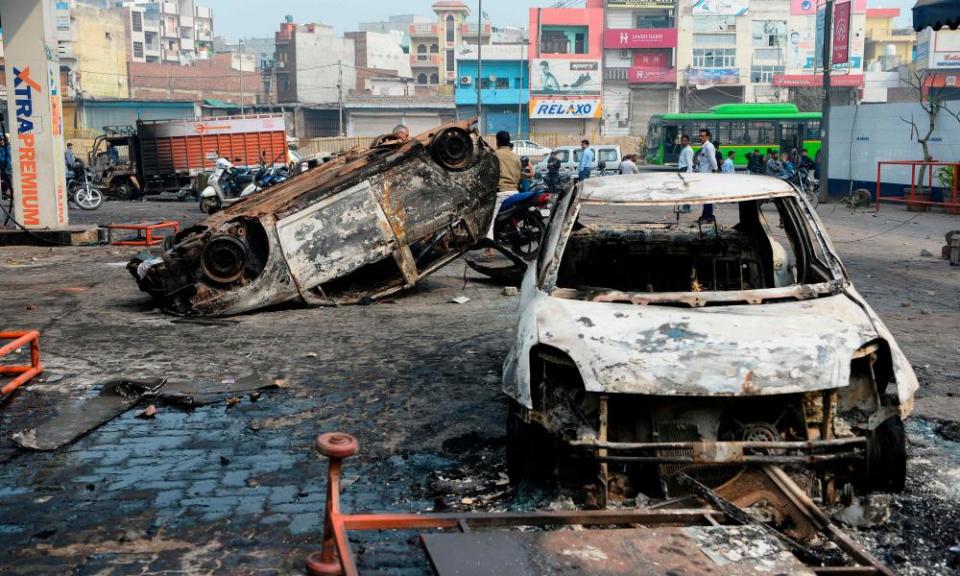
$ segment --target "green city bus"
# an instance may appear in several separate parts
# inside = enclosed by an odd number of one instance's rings
[[[790,151],[793,147],[806,149],[813,159],[821,147],[820,132],[821,113],[817,112],[799,112],[795,104],[785,103],[758,104],[723,104],[712,107],[709,111],[699,112],[656,115],[650,118],[646,142],[646,160],[648,164],[677,164],[680,150],[680,138],[682,134],[688,134],[695,152],[699,150],[698,131],[705,128],[710,130],[714,144],[718,146],[724,158],[730,150],[735,152],[735,165],[744,168],[747,164],[746,154],[756,148],[764,155],[768,149]]]

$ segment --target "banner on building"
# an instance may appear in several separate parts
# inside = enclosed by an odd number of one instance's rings
[[[531,80],[530,88],[532,93],[538,94],[575,95],[600,95],[602,87],[602,69],[599,60],[532,59],[530,72]]]
[[[71,39],[69,35],[71,31],[70,2],[64,1],[57,1],[54,5],[54,21],[58,39],[62,39],[66,40]]]
[[[633,49],[656,48],[672,48],[677,46],[678,36],[676,27],[666,29],[609,29],[604,32],[604,47],[610,49]]]
[[[816,0],[791,0],[791,15],[812,15],[816,13],[817,8],[817,4]]]
[[[826,10],[822,9],[817,11],[816,20],[815,51],[815,68],[823,68],[824,63],[823,46],[823,40],[825,32],[825,22]]]
[[[670,68],[653,68],[647,67],[635,66],[628,69],[628,74],[627,79],[629,84],[650,84],[654,83],[661,84],[676,84],[676,69]]]
[[[748,0],[695,0],[692,9],[692,14],[696,16],[720,15],[733,16],[739,16],[747,14],[749,6]]]
[[[606,7],[612,9],[632,9],[655,8],[674,8],[674,0],[607,0],[607,4]]]
[[[832,49],[832,53],[831,64],[839,64],[846,63],[849,58],[851,2],[845,2],[834,5],[833,20]]]
[[[740,85],[739,68],[734,68],[723,69],[719,68],[692,68],[687,71],[687,83],[690,85],[702,86],[725,85]]]
[[[555,119],[588,119],[601,117],[602,107],[600,98],[567,99],[531,97],[529,104],[529,118],[534,119],[557,118]]]
[[[929,27],[918,33],[916,49],[914,62],[918,70],[943,70],[960,69],[960,30],[950,30],[946,28],[936,31]]]
[[[771,85],[778,87],[818,87],[822,86],[823,78],[821,74],[801,74],[797,75],[773,75]],[[831,87],[863,87],[864,83],[864,78],[862,74],[846,74],[842,75],[831,75]]]

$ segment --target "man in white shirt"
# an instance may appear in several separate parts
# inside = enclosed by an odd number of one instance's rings
[[[694,162],[694,153],[692,148],[689,143],[689,136],[685,134],[681,136],[681,144],[682,148],[679,156],[678,167],[678,172],[693,172]]]
[[[629,174],[638,174],[639,170],[636,164],[636,155],[631,154],[624,157],[623,158],[620,164],[620,175]]]
[[[704,173],[708,173],[717,172],[719,168],[717,164],[716,151],[714,146],[711,141],[711,132],[707,129],[700,129],[698,135],[702,145],[697,160],[697,172]]]

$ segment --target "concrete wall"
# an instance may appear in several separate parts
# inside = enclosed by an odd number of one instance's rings
[[[294,67],[290,69],[291,76],[295,76],[296,101],[304,103],[323,103],[338,102],[338,84],[342,70],[342,84],[344,97],[348,94],[351,87],[356,86],[356,78],[354,40],[347,38],[338,38],[331,27],[316,25],[311,31],[303,26],[298,27],[292,38],[294,56],[293,63]]]
[[[927,115],[916,102],[836,107],[832,110],[830,130],[830,190],[832,195],[846,195],[852,182],[854,188],[864,187],[873,192],[876,186],[877,162],[881,160],[922,160],[922,150],[910,126],[901,119],[912,119],[923,129],[927,122]],[[938,161],[960,161],[960,122],[945,112],[937,117],[935,131],[929,143],[931,154]],[[891,167],[882,169],[882,182],[888,186],[883,195],[891,194],[910,181],[910,167]]]
[[[218,54],[208,60],[199,60],[188,66],[165,63],[143,63],[133,62],[129,63],[131,97],[150,100],[179,99],[198,101],[204,99],[217,99],[240,103],[240,82],[239,71],[232,67],[236,54]],[[243,100],[246,105],[256,103],[258,95],[264,95],[263,83],[259,72],[245,72],[243,82]]]
[[[104,10],[81,4],[77,4],[73,9],[72,14],[75,43],[73,48],[78,64],[79,88],[85,98],[125,98],[129,96],[127,72],[127,62],[129,58],[129,42],[127,42],[127,12],[122,10]]]

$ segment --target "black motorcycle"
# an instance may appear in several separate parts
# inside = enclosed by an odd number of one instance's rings
[[[496,217],[494,228],[494,235],[495,241],[505,246],[509,246],[512,251],[523,258],[528,260],[536,256],[546,230],[546,223],[541,210],[547,210],[551,199],[551,194],[545,191],[544,187],[538,187],[531,191],[518,193],[504,200]]]

